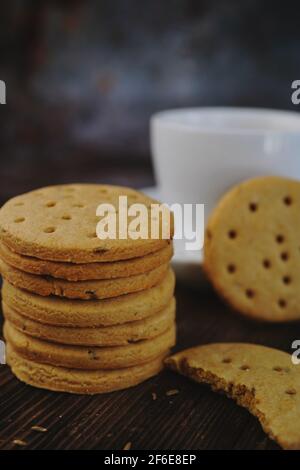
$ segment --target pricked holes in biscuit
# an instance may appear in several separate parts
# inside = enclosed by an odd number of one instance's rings
[[[94,238],[98,238],[97,235],[97,233],[95,232],[91,233],[90,233],[86,236],[89,236],[87,237],[93,239]]]
[[[228,236],[230,239],[235,239],[237,237],[237,233],[236,230],[232,229],[230,231],[229,229]]]
[[[227,364],[231,363],[232,361],[233,360],[229,357],[225,357],[224,359],[223,357],[222,363]]]
[[[227,269],[228,273],[233,274],[236,270],[236,266],[233,264],[229,264],[227,267]]]
[[[71,205],[73,206],[72,207],[78,208],[82,208],[85,206],[81,203],[75,203]]]
[[[206,231],[206,236],[208,240],[211,240],[212,238],[212,233],[208,228]]]
[[[250,366],[248,365],[243,365],[239,368],[241,369],[239,370],[246,371],[250,370]]]
[[[283,309],[287,306],[287,304],[286,300],[281,298],[281,299],[278,300],[278,306]]]
[[[288,388],[285,392],[286,394],[291,395],[296,395],[297,391],[293,388],[289,389]]]
[[[280,256],[281,260],[284,261],[288,261],[289,257],[289,256],[288,252],[282,252]]]
[[[17,217],[19,218],[15,218],[14,221],[16,223],[21,223],[25,221],[25,218],[23,217]]]
[[[56,206],[56,202],[54,201],[50,201],[46,203],[46,207],[51,208]]]
[[[102,254],[107,252],[108,251],[110,250],[107,248],[97,247],[93,249],[93,253],[98,254]]]
[[[286,196],[285,198],[284,196],[283,203],[287,206],[291,206],[293,201],[292,202],[292,198],[290,196]]]
[[[69,214],[65,214],[63,215],[62,215],[61,219],[64,220],[71,220],[72,218]]]
[[[279,366],[275,366],[274,368],[273,366],[273,371],[280,372],[284,372],[288,373],[290,370],[291,369],[284,367],[286,368],[283,368]]]
[[[18,202],[14,204],[15,207],[24,206],[24,203],[22,202]]]
[[[246,289],[245,293],[247,298],[251,299],[255,296],[255,292],[251,289]]]
[[[54,233],[56,229],[55,227],[47,227],[44,229],[44,233],[50,233],[48,234],[53,233]]]
[[[287,285],[289,285],[291,282],[291,277],[287,275],[282,278],[282,282]]]
[[[284,236],[282,234],[278,234],[276,237],[276,241],[278,244],[282,244],[284,241]]]
[[[264,259],[263,262],[263,267],[266,269],[270,269],[271,267],[271,261],[268,259]]]
[[[252,212],[256,212],[258,209],[258,204],[254,202],[250,202],[248,208],[249,206],[249,211]]]

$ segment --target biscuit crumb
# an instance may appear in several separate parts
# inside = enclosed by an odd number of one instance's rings
[[[127,442],[123,448],[123,450],[130,450],[132,445],[133,444],[129,441],[130,442]]]
[[[48,431],[48,429],[44,427],[37,425],[35,425],[31,427],[31,430],[38,432],[39,432],[43,433]]]
[[[13,444],[24,447],[25,446],[27,446],[27,443],[25,441],[18,439],[14,439],[13,442]]]
[[[179,390],[177,389],[172,389],[166,392],[166,396],[173,396],[178,394],[179,392]]]
[[[157,395],[154,391],[152,394],[152,399],[153,401],[157,400]]]

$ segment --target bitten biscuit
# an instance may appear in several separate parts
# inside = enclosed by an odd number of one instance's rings
[[[82,394],[90,394],[105,393],[132,387],[159,373],[163,365],[163,360],[167,354],[141,365],[117,370],[78,370],[52,366],[25,359],[18,354],[8,343],[7,346],[7,360],[13,372],[19,380],[36,387],[55,391]]]
[[[205,237],[204,256],[204,269],[218,293],[235,309],[248,317],[275,322],[291,321],[300,319],[300,292],[298,285],[300,278],[300,258],[299,254],[300,226],[300,182],[272,176],[252,179],[236,186],[223,197],[209,219]]]
[[[254,344],[230,343],[220,343],[195,347],[178,353],[168,358],[165,362],[168,367],[198,382],[210,384],[213,390],[222,391],[232,398],[240,405],[245,407],[258,418],[265,432],[281,446],[286,449],[300,449],[300,371],[299,366],[293,365],[290,354],[274,349]]]
[[[160,226],[156,238],[151,236],[151,227],[153,222],[157,222],[156,215],[151,214],[151,204],[158,204],[156,201],[139,192],[132,189],[117,186],[86,184],[72,184],[46,187],[10,199],[0,210],[0,237],[3,243],[11,250],[22,255],[53,261],[84,263],[108,261],[117,261],[146,255],[166,247],[173,234],[173,221],[171,213],[167,210],[168,216]],[[148,237],[135,239],[129,235],[134,231],[130,224],[135,220],[134,216],[125,217],[127,224],[127,238],[119,237],[119,226],[117,217],[116,234],[116,239],[110,239],[100,240],[96,234],[96,227],[101,218],[96,215],[97,207],[101,204],[110,204],[115,211],[119,211],[119,196],[128,196],[128,208],[133,204],[142,204],[147,208],[148,222],[146,229]]]
[[[44,277],[27,273],[22,271],[7,264],[0,258],[0,271],[3,278],[13,285],[28,291],[44,296],[51,296],[51,295],[73,299],[104,299],[118,296],[151,288],[162,280],[166,275],[168,268],[168,263],[145,273],[125,278],[97,280],[98,281],[82,281],[74,282],[61,279],[53,278],[49,276]]]
[[[73,327],[66,327],[44,324],[30,319],[18,313],[2,301],[2,309],[4,317],[18,330],[28,335],[42,340],[71,345],[92,346],[122,346],[137,343],[143,340],[148,340],[160,335],[172,326],[175,320],[175,300],[173,297],[169,304],[162,310],[144,319],[123,324],[104,327],[87,327],[83,328]]]
[[[31,337],[19,331],[7,320],[4,325],[3,333],[6,340],[19,355],[27,359],[41,363],[70,368],[91,370],[104,369],[119,369],[133,366],[148,362],[160,356],[171,348],[175,343],[175,326],[173,325],[166,331],[160,335],[148,340],[144,340],[139,342],[124,346],[104,347],[94,347],[74,346],[48,342]]]
[[[173,247],[171,241],[167,246],[158,251],[151,253],[147,255],[131,259],[112,262],[99,262],[80,264],[59,262],[43,260],[37,258],[21,255],[9,249],[2,243],[0,243],[0,256],[5,262],[5,263],[28,273],[45,276],[46,275],[71,281],[95,280],[127,277],[148,272],[170,261],[173,254]]]
[[[50,297],[43,297],[20,289],[4,281],[2,289],[2,297],[4,302],[18,313],[35,321],[46,324],[68,327],[78,327],[83,328],[90,327],[102,327],[121,324],[144,319],[158,312],[168,305],[173,295],[175,283],[175,277],[173,271],[169,269],[162,281],[151,288],[146,290],[109,299],[97,300],[72,300],[54,296]]]

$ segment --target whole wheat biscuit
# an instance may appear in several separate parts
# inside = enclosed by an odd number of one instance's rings
[[[22,358],[9,344],[7,344],[7,361],[13,372],[19,380],[36,387],[55,391],[82,394],[89,394],[106,393],[131,387],[136,385],[159,373],[161,371],[166,354],[142,365],[116,370],[93,370],[85,371],[52,366],[46,364],[42,364]]]
[[[204,252],[204,268],[217,291],[239,312],[256,319],[278,322],[300,319],[300,291],[298,287],[300,276],[299,240],[300,236],[300,182],[278,177],[262,177],[247,181],[233,188],[222,198],[209,220],[206,232]]]
[[[245,407],[258,418],[264,430],[270,437],[278,442],[285,449],[300,449],[300,367],[292,364],[290,355],[279,350],[253,344],[231,343],[220,343],[201,346],[182,351],[167,359],[166,362],[167,366],[198,382],[210,384],[213,390],[222,391],[232,398],[240,405]]]
[[[171,348],[175,343],[176,330],[174,325],[160,335],[150,339],[124,346],[104,347],[96,347],[74,346],[48,342],[31,337],[19,331],[8,321],[6,321],[3,330],[4,337],[12,346],[15,351],[24,358],[38,362],[62,367],[91,370],[104,369],[116,369],[129,367],[148,362],[160,356]]]
[[[31,319],[45,324],[69,327],[103,327],[141,320],[149,317],[160,311],[168,305],[174,293],[175,279],[173,271],[170,268],[162,281],[150,289],[109,299],[97,300],[71,300],[53,296],[51,297],[43,297],[17,288],[5,281],[3,282],[2,295],[4,302],[18,313]]]
[[[23,272],[7,264],[0,258],[0,271],[3,278],[13,285],[28,291],[44,296],[51,296],[51,295],[73,299],[104,299],[118,296],[151,288],[162,280],[165,276],[169,265],[165,264],[146,273],[133,276],[127,278],[109,279],[93,281],[82,281],[74,282],[61,279],[53,278],[49,276],[44,277]]]
[[[93,346],[123,346],[131,344],[156,337],[171,327],[175,320],[175,298],[173,298],[166,307],[162,310],[144,319],[123,324],[97,328],[93,327],[78,328],[74,327],[67,327],[48,325],[32,320],[18,313],[2,301],[2,309],[5,319],[12,323],[15,328],[20,331],[36,338],[47,341],[70,345]]]
[[[148,235],[151,235],[151,204],[156,204],[156,201],[135,190],[118,186],[83,184],[71,184],[45,187],[10,199],[0,210],[0,238],[10,249],[20,254],[48,260],[81,263],[108,261],[116,261],[145,255],[161,249],[167,245],[168,240],[162,238],[162,232],[157,235],[161,238],[132,239],[132,237],[101,240],[96,236],[96,226],[100,219],[96,214],[97,207],[101,204],[108,203],[118,210],[119,196],[128,196],[128,207],[135,203],[144,204],[148,209]],[[173,234],[173,219],[165,224],[170,234],[169,239]],[[128,233],[131,228],[130,224],[135,217],[127,217]]]
[[[71,281],[94,280],[118,278],[131,276],[144,273],[152,270],[170,261],[173,254],[173,247],[171,242],[160,250],[141,257],[112,262],[99,262],[80,264],[59,262],[44,260],[37,258],[21,255],[9,249],[4,243],[0,243],[0,257],[8,264],[25,272],[38,275],[46,275]]]

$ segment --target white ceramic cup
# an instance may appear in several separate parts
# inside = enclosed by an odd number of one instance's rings
[[[205,203],[205,217],[213,209],[221,195],[233,185],[243,180],[260,175],[280,175],[300,180],[300,115],[296,112],[276,111],[260,109],[230,108],[194,108],[165,111],[155,114],[151,120],[151,144],[155,171],[161,199],[169,203]]]

